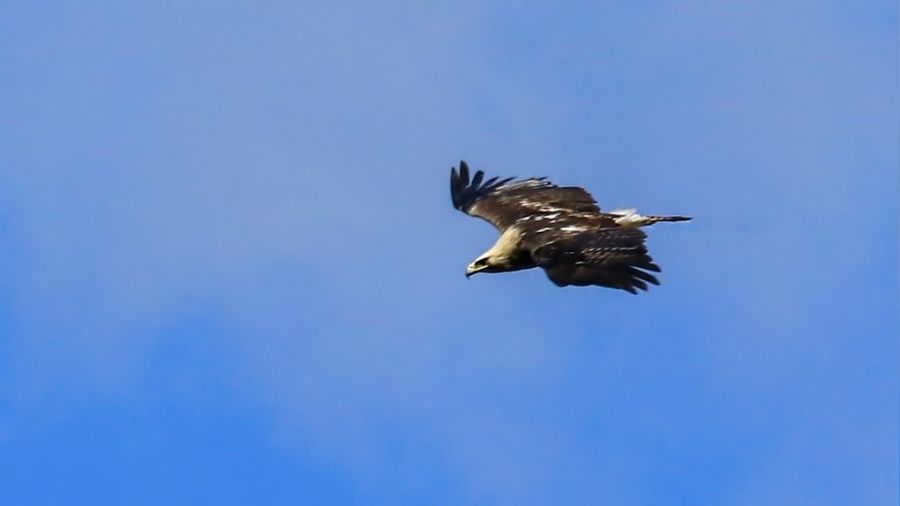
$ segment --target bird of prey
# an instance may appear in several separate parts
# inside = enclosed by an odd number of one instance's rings
[[[513,178],[500,179],[496,177],[485,180],[484,171],[478,170],[471,179],[468,165],[462,160],[458,169],[452,167],[450,183],[453,206],[462,212],[488,221],[501,232],[495,245],[468,265],[465,274],[508,272],[541,267],[556,286],[600,286],[623,290],[636,294],[638,289],[647,291],[648,283],[658,285],[658,280],[651,272],[661,272],[648,253],[645,243],[646,235],[640,228],[657,223],[686,221],[692,218],[684,216],[642,216],[632,209],[603,212],[588,191],[580,187],[560,187],[543,178],[531,178],[517,181]]]

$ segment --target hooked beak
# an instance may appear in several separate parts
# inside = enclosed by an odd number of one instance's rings
[[[465,275],[467,279],[481,270],[475,266],[474,264],[470,264],[466,269]]]

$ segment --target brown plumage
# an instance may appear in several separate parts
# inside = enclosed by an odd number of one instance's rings
[[[492,223],[501,233],[495,245],[470,264],[466,276],[481,272],[506,272],[539,267],[543,268],[551,281],[560,286],[583,286],[594,285],[620,289],[634,293],[660,283],[651,272],[661,272],[648,253],[645,242],[646,234],[639,228],[663,221],[688,221],[688,216],[641,216],[633,210],[602,212],[591,194],[581,187],[558,187],[544,178],[533,178],[522,180],[492,178],[485,180],[483,171],[478,170],[471,178],[467,164],[461,160],[459,170],[452,168],[450,181],[453,206],[459,210]]]

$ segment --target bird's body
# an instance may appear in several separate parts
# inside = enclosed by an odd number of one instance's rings
[[[644,242],[647,235],[639,228],[663,221],[685,221],[691,218],[680,216],[643,216],[632,210],[602,212],[593,198],[585,189],[578,187],[559,187],[542,178],[534,178],[518,181],[494,178],[485,181],[483,172],[478,170],[470,180],[468,165],[461,161],[459,172],[454,167],[451,172],[451,195],[454,207],[470,215],[485,219],[502,232],[495,245],[470,264],[466,272],[467,276],[481,272],[506,272],[541,267],[557,286],[582,286],[595,285],[626,290],[632,293],[649,288],[647,283],[659,284],[655,276],[648,272],[660,272],[659,268],[648,254]]]

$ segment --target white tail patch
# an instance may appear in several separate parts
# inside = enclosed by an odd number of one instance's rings
[[[629,227],[638,227],[652,223],[652,220],[645,216],[639,214],[636,209],[633,208],[629,209],[621,209],[610,211],[609,214],[617,216],[614,220],[618,225]]]

